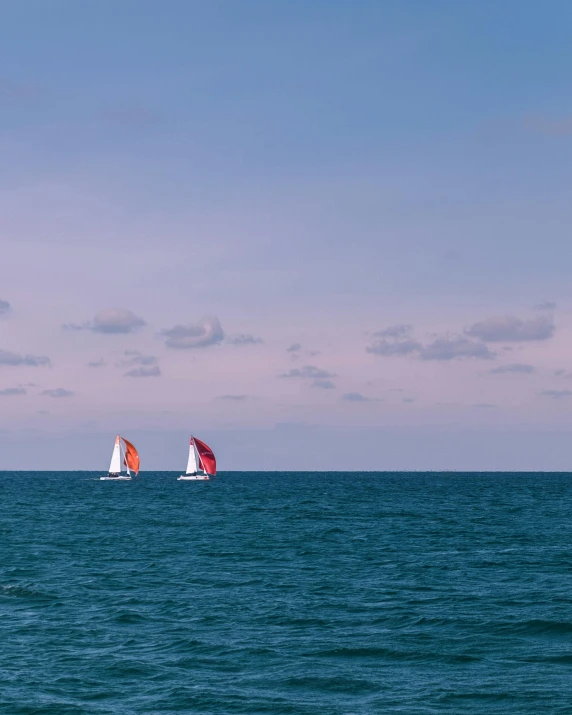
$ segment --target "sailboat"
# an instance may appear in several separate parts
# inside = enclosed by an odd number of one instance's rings
[[[133,444],[119,435],[117,435],[115,441],[110,465],[108,475],[100,478],[100,480],[131,480],[131,471],[137,475],[139,471],[140,459],[138,453]],[[122,456],[123,458],[123,464],[126,468],[126,474],[122,474]]]
[[[190,440],[189,454],[186,473],[178,478],[178,480],[209,480],[211,476],[216,475],[216,460],[213,452],[205,443],[191,435]]]

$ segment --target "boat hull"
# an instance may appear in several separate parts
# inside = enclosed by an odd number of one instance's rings
[[[100,477],[100,480],[114,480],[112,481],[121,480],[132,480],[131,476],[103,476],[105,477]]]
[[[201,481],[210,480],[210,477],[207,475],[182,475],[178,478],[179,482],[180,480],[189,481]]]

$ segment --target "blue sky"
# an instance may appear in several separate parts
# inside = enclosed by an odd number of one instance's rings
[[[572,149],[570,5],[564,2],[325,2],[217,2],[122,0],[97,2],[8,0],[2,5],[0,85],[0,301],[0,384],[0,467],[105,467],[115,432],[139,436],[144,468],[179,468],[175,445],[188,431],[210,438],[223,468],[352,468],[356,457],[330,448],[345,433],[359,446],[359,468],[565,469],[569,466],[568,413],[572,397],[570,189]],[[283,451],[283,434],[296,445],[296,460]],[[48,445],[72,444],[65,459]],[[33,434],[37,448],[21,453]]]

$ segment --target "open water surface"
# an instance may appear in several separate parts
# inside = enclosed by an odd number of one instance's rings
[[[223,473],[210,483],[176,482],[176,474],[146,473],[131,482],[99,482],[95,473],[0,473],[0,713],[12,715],[116,715],[193,713],[392,714],[525,714],[572,713],[572,477],[552,474]]]

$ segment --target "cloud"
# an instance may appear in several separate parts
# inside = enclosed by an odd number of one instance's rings
[[[527,320],[523,320],[514,316],[502,316],[500,317],[492,317],[474,324],[464,332],[471,337],[477,338],[486,342],[515,342],[548,340],[554,335],[555,327],[551,318],[547,316],[539,316]]]
[[[473,341],[461,336],[447,336],[437,338],[433,341],[421,347],[419,354],[422,360],[440,360],[447,361],[457,359],[493,359],[495,356],[485,344]]]
[[[556,302],[548,301],[544,301],[534,306],[534,309],[537,310],[546,311],[550,311],[554,310],[557,306]]]
[[[559,369],[554,372],[555,376],[560,377],[562,377],[566,379],[572,379],[572,371],[568,371],[563,369]]]
[[[101,367],[106,366],[106,362],[102,358],[98,360],[91,361],[88,363],[88,367],[93,368],[97,368]]]
[[[554,399],[560,399],[572,396],[572,390],[544,390],[539,393],[542,396],[548,397]]]
[[[63,326],[67,330],[88,330],[102,334],[128,334],[135,333],[146,325],[146,321],[134,314],[132,311],[123,309],[106,309],[97,313],[92,321],[88,321],[82,324],[67,324]]]
[[[548,316],[539,316],[524,320],[511,315],[491,318],[475,323],[464,331],[464,335],[447,334],[435,337],[432,341],[425,343],[418,340],[414,337],[411,325],[397,324],[373,333],[373,339],[370,345],[366,347],[366,352],[383,356],[416,356],[425,361],[436,360],[446,361],[462,359],[494,359],[497,355],[484,343],[491,342],[516,342],[546,340],[553,336],[555,328],[552,318]],[[502,366],[490,372],[496,373],[513,372],[534,372],[534,367],[516,364],[511,366]],[[538,307],[542,309],[551,309],[555,304],[545,303]]]
[[[157,364],[157,359],[155,356],[145,355],[136,350],[126,350],[123,354],[127,357],[115,365],[121,367],[140,365],[141,366],[149,366]]]
[[[185,325],[177,325],[172,328],[161,331],[161,334],[166,338],[165,345],[170,348],[179,349],[186,349],[201,348],[220,343],[224,338],[224,333],[217,317],[203,317],[197,324]]]
[[[320,351],[312,350],[303,348],[302,343],[292,343],[285,351],[290,354],[292,360],[298,360],[304,356],[306,359],[315,357],[320,354]]]
[[[123,355],[127,356],[115,365],[121,367],[131,367],[132,369],[124,373],[124,377],[140,378],[147,377],[157,377],[161,376],[161,372],[157,362],[157,357],[150,355],[145,355],[136,350],[126,350]]]
[[[366,347],[366,351],[373,354],[385,356],[403,356],[418,352],[422,349],[422,345],[418,342],[414,340],[395,340],[391,341],[383,339],[372,342],[371,346]]]
[[[26,389],[22,387],[16,387],[12,388],[7,388],[0,390],[0,396],[9,396],[22,395],[26,395],[27,393]]]
[[[335,377],[336,375],[312,365],[307,365],[301,368],[292,369],[286,373],[281,374],[280,377],[285,378],[318,379],[327,379]]]
[[[435,338],[432,342],[424,344],[414,338],[412,334],[412,326],[400,324],[373,333],[374,340],[371,345],[366,347],[366,352],[383,356],[399,356],[416,355],[423,360],[447,360],[468,358],[485,359],[491,359],[495,356],[483,343],[472,341],[464,336],[447,335]]]
[[[158,365],[154,365],[150,367],[144,366],[137,367],[130,370],[124,373],[124,377],[142,378],[145,377],[157,377],[161,376],[161,372]]]
[[[234,401],[244,401],[248,399],[248,395],[242,395],[224,394],[226,395],[221,395],[220,394],[219,399]]]
[[[132,333],[145,326],[146,322],[129,310],[117,309],[111,309],[100,311],[94,318],[91,328],[92,331],[107,334],[123,334]]]
[[[10,351],[0,350],[0,365],[13,366],[31,366],[35,367],[42,366],[48,366],[51,364],[49,358],[45,356],[24,355],[16,353]]]
[[[343,395],[341,398],[344,401],[356,403],[371,402],[376,402],[381,400],[374,398],[370,398],[358,392],[351,392]]]
[[[492,374],[520,373],[526,374],[530,374],[535,372],[535,368],[530,365],[518,363],[514,363],[500,366],[489,371],[491,375]]]
[[[49,389],[43,390],[41,394],[47,396],[54,398],[65,398],[69,397],[74,396],[75,392],[59,387],[61,388]]]
[[[411,403],[415,402],[415,399],[413,398],[403,398],[402,402],[405,403]]]
[[[238,345],[261,344],[264,342],[262,339],[249,334],[237,334],[239,335],[229,336],[226,338],[226,342],[233,345]]]
[[[335,389],[335,385],[331,380],[317,379],[319,380],[314,380],[311,386],[311,387],[315,388],[326,389]]]
[[[387,328],[373,333],[373,337],[390,338],[397,338],[395,339],[410,337],[412,330],[412,326],[407,324],[399,324],[391,326]]]
[[[366,348],[366,351],[373,354],[385,356],[403,356],[418,352],[422,347],[420,343],[412,337],[412,326],[403,324],[397,324],[373,333],[374,340],[371,345]]]
[[[499,407],[497,405],[490,403],[477,403],[470,406],[474,407],[472,408],[483,409],[487,409]]]
[[[9,302],[5,300],[0,299],[0,315],[8,314],[7,313],[11,311],[11,306]]]

